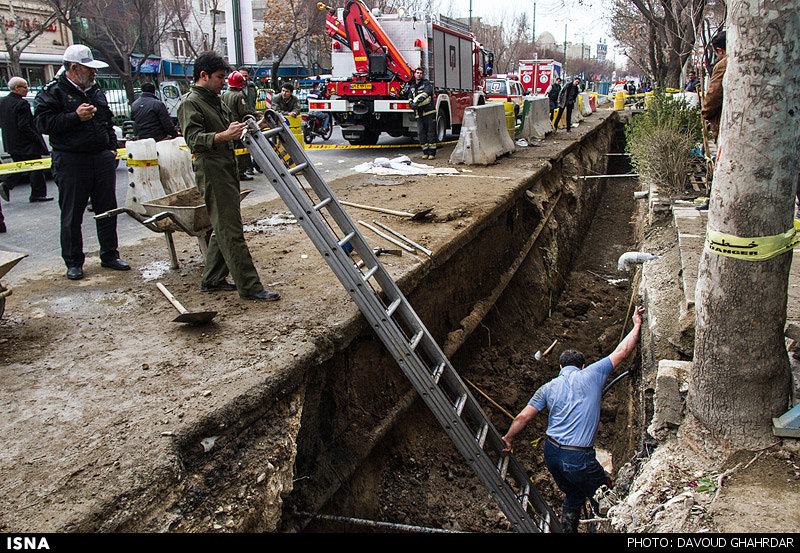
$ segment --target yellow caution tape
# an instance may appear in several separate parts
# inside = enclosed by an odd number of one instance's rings
[[[797,232],[800,228],[800,221],[795,220],[793,227],[785,233],[771,236],[743,238],[718,232],[707,228],[705,245],[706,249],[717,254],[739,259],[754,261],[760,261],[767,260],[792,250],[796,244],[800,243],[800,237],[797,236]]]
[[[5,164],[0,164],[0,175],[18,173],[39,170],[49,169],[51,165],[51,158],[44,158],[42,159],[7,163]]]
[[[369,149],[392,148],[415,148],[419,147],[419,144],[410,144],[386,145],[327,145],[323,144],[317,145],[311,145],[305,144],[304,149]],[[447,142],[436,143],[435,146],[442,146],[456,143],[458,141],[445,141]]]
[[[143,167],[158,166],[158,159],[149,159],[139,160],[127,158],[127,167]]]

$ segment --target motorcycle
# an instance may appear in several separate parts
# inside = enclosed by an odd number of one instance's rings
[[[307,144],[311,144],[315,136],[321,137],[323,141],[330,139],[333,131],[333,121],[331,117],[327,129],[323,129],[323,118],[321,114],[310,112],[301,115],[301,123],[304,140]]]

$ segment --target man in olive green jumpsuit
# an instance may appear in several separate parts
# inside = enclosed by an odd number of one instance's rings
[[[244,122],[246,117],[250,116],[255,117],[255,111],[249,109],[243,88],[246,84],[243,76],[239,72],[235,71],[228,76],[228,89],[223,92],[221,96],[222,103],[226,105],[231,114],[232,120],[239,122]],[[242,152],[244,145],[240,140],[234,141],[234,147],[237,152],[236,156],[238,169],[239,181],[249,181],[254,178],[246,174],[246,170],[250,167],[250,156],[246,151]]]
[[[239,184],[233,143],[242,137],[246,127],[245,123],[234,121],[227,107],[221,101],[220,96],[228,69],[227,65],[219,55],[213,52],[205,52],[194,62],[194,85],[182,99],[178,109],[178,116],[183,135],[194,157],[193,163],[197,186],[204,197],[213,229],[206,255],[206,262],[200,290],[211,291],[236,289],[242,298],[263,301],[274,301],[280,298],[278,294],[264,289],[254,265],[244,237],[240,207]],[[225,280],[230,272],[235,283]]]

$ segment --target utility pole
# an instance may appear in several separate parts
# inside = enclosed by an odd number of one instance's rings
[[[532,26],[532,48],[536,49],[535,48],[535,44],[536,38],[535,33],[535,29],[536,7],[536,2],[533,2]]]
[[[469,5],[469,28],[471,32],[473,28],[472,25],[472,0],[470,0]]]

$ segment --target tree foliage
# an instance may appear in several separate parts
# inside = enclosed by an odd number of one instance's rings
[[[700,35],[707,0],[614,0],[610,10],[611,33],[613,37],[622,47],[626,55],[636,67],[646,71],[652,78],[657,88],[680,87],[682,69],[692,53]]]

